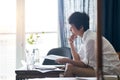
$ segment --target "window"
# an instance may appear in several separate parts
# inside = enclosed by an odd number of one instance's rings
[[[15,80],[15,69],[21,67],[22,67],[21,60],[24,59],[25,59],[25,55],[24,50],[30,48],[31,46],[32,45],[28,44],[27,39],[31,34],[36,34],[36,33],[40,36],[38,40],[38,44],[34,45],[35,48],[36,46],[39,50],[40,56],[45,56],[50,49],[56,47],[58,47],[58,8],[58,4],[57,0],[52,0],[52,2],[49,1],[51,0],[0,0],[0,65],[3,65],[1,66],[0,67],[0,80]],[[43,58],[39,57],[40,59],[41,64],[43,59]],[[17,11],[17,15],[16,13]]]
[[[51,0],[25,0],[25,31],[26,37],[24,38],[26,38],[25,42],[26,40],[25,47],[27,49],[31,49],[31,45],[33,49],[34,48],[37,48],[39,50],[39,54],[40,64],[42,64],[42,63],[44,59],[44,58],[41,57],[44,56],[45,56],[50,49],[53,48],[58,47],[58,4],[57,0],[52,0],[52,3]],[[37,44],[33,44],[33,45],[28,44],[27,39],[33,34],[38,34],[36,35],[40,36],[37,42]]]
[[[14,73],[16,65],[15,63],[16,63],[15,59],[16,61],[16,54],[15,56],[16,52],[16,0],[0,0],[0,80],[15,80],[15,71]]]

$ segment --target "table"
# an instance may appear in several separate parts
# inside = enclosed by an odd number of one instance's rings
[[[16,76],[16,80],[24,80],[30,78],[39,78],[52,77],[59,77],[59,74],[63,72],[64,71],[51,71],[43,73],[37,70],[15,70]]]
[[[97,78],[95,77],[63,77],[65,78],[61,77],[59,78],[44,78],[36,79],[38,78],[34,79],[29,79],[32,80],[97,80]]]
[[[28,80],[98,80],[97,77],[61,77],[57,78],[42,78],[30,79]],[[107,76],[109,77],[104,77],[104,80],[116,80],[120,80],[116,78],[118,77],[114,76]]]
[[[42,72],[38,69],[29,70],[23,68],[16,70],[15,69],[16,76],[16,80],[23,80],[27,79],[38,80],[52,80],[50,79],[55,80],[62,80],[60,79],[65,80],[81,80],[82,77],[78,78],[80,77],[74,78],[76,77],[70,78],[61,78],[59,77],[60,73],[63,73],[65,71],[63,70],[53,70],[45,72],[44,71]],[[115,75],[104,75],[105,80],[120,80],[119,76]],[[92,78],[87,77],[88,79],[87,80],[89,80],[93,80],[93,79],[96,80],[96,78],[94,77],[91,79]],[[58,66],[56,66],[60,68],[65,66]],[[86,79],[85,78],[83,79],[82,80],[84,80],[86,80]]]
[[[59,74],[63,72],[64,71],[52,71],[43,73],[37,70],[17,70],[15,71],[16,75],[16,80],[23,80],[27,79],[34,80],[97,80],[97,78],[95,77],[67,77],[65,78],[61,77],[63,78],[59,77]],[[115,75],[105,75],[104,78],[106,80],[120,80],[120,78],[119,78]]]
[[[65,67],[66,66],[62,65],[43,65],[39,66],[35,66],[37,67],[32,70],[27,70],[27,69],[23,67],[19,69],[15,70],[16,76],[16,80],[24,80],[30,78],[28,79],[33,78],[39,78],[52,77],[59,77],[60,73],[63,73],[64,71],[64,69],[60,69]],[[49,67],[50,70],[48,70]],[[40,70],[43,69],[45,70]]]

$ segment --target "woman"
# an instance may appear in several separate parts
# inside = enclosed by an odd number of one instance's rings
[[[73,57],[73,60],[66,58],[58,59],[55,61],[61,64],[66,64],[66,66],[64,76],[67,77],[80,76],[78,77],[82,76],[86,76],[88,77],[93,76],[97,76],[95,75],[96,69],[96,33],[90,30],[89,29],[89,17],[86,13],[74,12],[69,18],[69,24],[71,25],[70,30],[72,33],[72,34],[69,39],[69,43],[71,48],[71,52]],[[108,40],[103,37],[102,39],[103,41],[103,61],[104,66],[103,68],[104,74],[120,74],[120,71],[116,71],[116,70],[120,70],[120,62],[115,50]],[[75,46],[74,45],[74,41],[77,37],[81,37],[82,39],[82,41],[79,52],[76,52]],[[118,66],[119,66],[119,68],[115,67]]]

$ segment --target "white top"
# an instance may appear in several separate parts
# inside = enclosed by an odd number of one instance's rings
[[[96,69],[96,54],[95,56],[96,52],[96,46],[95,48],[96,44],[96,33],[89,30],[85,31],[87,32],[84,32],[82,39],[82,43],[79,51],[79,55],[81,60],[82,61],[86,64],[87,64],[95,69]],[[103,70],[105,73],[112,74],[120,74],[120,62],[117,54],[115,50],[108,40],[103,37],[102,36],[103,48],[102,46],[103,50]]]

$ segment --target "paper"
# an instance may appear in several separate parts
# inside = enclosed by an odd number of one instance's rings
[[[36,65],[35,67],[36,69],[45,70],[53,70],[57,68],[57,67],[50,65],[39,65],[41,66]]]
[[[60,71],[61,72],[62,71],[63,73],[64,70],[58,67],[64,67],[66,65],[35,65],[35,69],[43,73],[54,71]]]
[[[97,80],[97,78],[95,77],[76,77],[76,80]]]
[[[45,70],[39,69],[35,69],[38,71],[43,72],[41,73],[52,72],[64,72],[64,70],[62,69],[57,68],[55,69],[43,69]]]
[[[69,58],[67,57],[55,55],[48,55],[43,58],[47,59],[54,60],[61,58]]]

